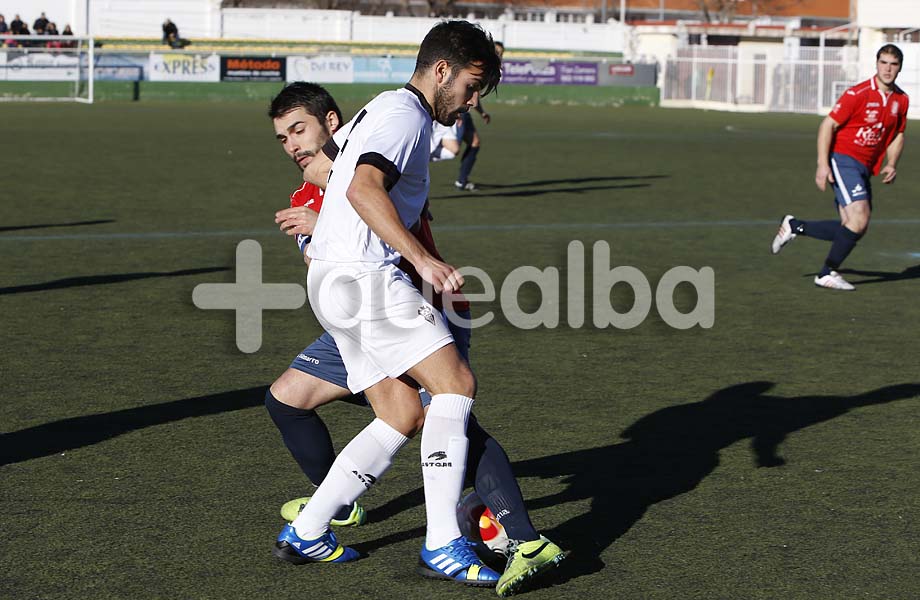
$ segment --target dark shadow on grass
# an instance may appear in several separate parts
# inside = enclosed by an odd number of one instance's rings
[[[210,267],[206,268],[187,269],[168,272],[144,272],[74,277],[61,279],[42,283],[0,288],[0,295],[24,293],[88,286],[119,283],[129,281],[152,278],[186,276],[226,271],[230,270],[230,267]]]
[[[575,187],[532,190],[525,190],[505,192],[487,192],[479,191],[467,192],[449,195],[436,196],[432,196],[431,199],[458,199],[502,197],[530,197],[549,194],[564,193],[580,193],[604,190],[626,189],[643,188],[650,187],[651,184],[643,183],[635,184],[611,185],[599,186]]]
[[[907,280],[920,278],[920,265],[916,265],[906,268],[900,272],[871,271],[852,269],[843,269],[839,270],[840,274],[863,276],[871,278],[849,282],[856,286],[875,283],[880,283]]]
[[[636,176],[615,176],[593,177],[585,177],[561,179],[550,179],[508,184],[477,183],[477,188],[485,190],[496,189],[503,189],[549,185],[564,184],[575,184],[601,182],[608,182],[634,180],[661,179],[670,177],[667,175],[638,175]]]
[[[101,220],[93,220],[76,222],[62,223],[51,223],[27,225],[15,226],[10,226],[0,227],[0,232],[15,231],[61,227],[65,227],[91,225],[115,223],[116,221],[112,219],[103,219]]]
[[[266,387],[254,387],[234,391],[168,402],[128,409],[65,419],[0,435],[0,466],[52,455],[94,444],[137,430],[189,418],[218,414],[262,405]]]
[[[608,445],[513,463],[517,477],[561,478],[566,487],[559,494],[527,500],[528,509],[547,508],[570,502],[590,500],[591,510],[542,532],[574,553],[553,579],[557,582],[599,571],[605,566],[598,556],[635,524],[652,505],[694,490],[718,465],[720,451],[742,440],[750,440],[755,466],[760,468],[779,467],[787,462],[779,453],[779,446],[789,434],[836,418],[856,408],[920,397],[920,383],[895,385],[853,396],[803,396],[788,398],[766,394],[775,385],[770,382],[756,381],[724,388],[701,401],[662,409],[639,419],[622,433],[623,441],[614,440]],[[424,502],[421,488],[394,499],[369,514],[372,519],[383,518]],[[361,550],[368,552],[388,543],[423,536],[425,531],[413,530],[362,543]]]

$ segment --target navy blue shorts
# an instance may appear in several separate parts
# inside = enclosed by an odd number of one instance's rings
[[[871,203],[872,196],[870,180],[871,174],[868,167],[856,159],[848,155],[837,153],[832,153],[831,160],[831,168],[835,182],[833,186],[836,203],[844,208],[855,201],[867,201]]]
[[[298,354],[289,367],[303,372],[348,390],[347,381],[347,372],[334,339],[329,333],[325,332],[319,338]],[[454,339],[455,344],[462,357],[469,363],[469,351],[471,336],[471,328],[458,326],[447,319],[449,329]],[[432,399],[427,392],[421,391],[420,395],[423,406],[427,406]],[[461,319],[468,322],[471,316],[469,311],[462,311],[457,313]],[[364,393],[354,395],[356,399],[361,403],[367,404]]]

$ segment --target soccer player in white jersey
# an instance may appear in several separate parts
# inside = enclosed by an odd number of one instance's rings
[[[438,23],[422,41],[413,77],[404,89],[383,93],[369,103],[331,141],[338,149],[308,254],[312,262],[307,281],[310,303],[320,323],[335,339],[348,372],[348,385],[352,392],[364,391],[375,411],[407,386],[421,385],[433,395],[421,441],[427,524],[426,539],[420,555],[420,572],[428,576],[455,580],[469,585],[494,585],[500,576],[482,564],[458,529],[455,509],[463,484],[467,448],[466,427],[476,386],[474,376],[457,351],[443,317],[395,265],[400,257],[412,264],[434,291],[459,291],[464,277],[453,267],[433,257],[409,230],[421,219],[429,188],[428,165],[432,119],[447,126],[498,85],[501,66],[490,37],[480,28],[462,20]],[[378,417],[342,451],[308,505],[280,537],[305,556],[339,563],[357,558],[357,552],[339,545],[328,524],[340,506],[351,504],[385,472],[407,438]]]
[[[460,141],[462,138],[462,119],[457,119],[453,125],[449,126],[434,122],[432,128],[430,161],[435,162],[446,160],[450,160],[456,157],[460,148]]]
[[[488,433],[471,412],[468,422],[467,480],[472,483],[476,493],[471,514],[458,513],[471,519],[466,524],[478,524],[480,514],[487,507],[496,516],[507,537],[507,564],[496,587],[499,597],[514,594],[530,583],[540,574],[559,565],[566,555],[562,549],[537,532],[530,520],[508,456],[499,442]],[[286,445],[306,476],[318,486],[332,467],[335,453],[328,429],[314,409],[325,403],[348,396],[346,370],[332,336],[325,333],[300,353],[266,392],[265,404]],[[301,253],[305,252],[324,198],[323,194],[335,154],[334,144],[325,144],[344,123],[339,109],[331,95],[318,84],[295,82],[286,86],[272,101],[269,114],[286,155],[303,171],[304,184],[291,195],[291,208],[275,213],[281,230],[295,238]],[[458,350],[468,363],[470,310],[462,295],[453,294],[443,309],[449,311],[448,324]],[[432,159],[456,154],[459,145],[458,120],[450,128],[434,122],[431,141]],[[334,526],[356,526],[365,523],[365,510],[357,503],[343,509],[330,523]],[[277,541],[272,554],[297,565],[312,562],[294,551],[289,542]],[[413,232],[436,258],[442,259],[436,247],[427,219],[421,219],[419,229]],[[417,432],[417,418],[409,412],[410,420],[395,423],[390,413],[381,418],[409,438]],[[286,503],[281,512],[287,521],[292,521],[311,498],[303,497]],[[414,404],[416,411],[415,390],[405,387],[408,398],[387,398],[388,405]],[[420,276],[408,265],[401,261],[398,266],[408,274],[419,290],[423,285]],[[442,296],[434,296],[435,309],[444,302]],[[421,393],[423,407],[430,402],[430,395]],[[358,394],[352,402],[361,403],[362,395]]]

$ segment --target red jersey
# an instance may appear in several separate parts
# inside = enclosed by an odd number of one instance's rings
[[[302,186],[291,194],[291,207],[305,206],[319,213],[323,200],[324,191],[316,185],[305,182]],[[424,248],[438,260],[443,260],[436,247],[428,219],[423,216],[417,231],[413,232]],[[436,295],[431,301],[437,310],[441,310],[445,304],[449,304],[454,312],[468,311],[470,307],[469,303],[463,295],[458,293],[448,300],[449,294]],[[397,266],[407,274],[418,289],[423,290],[423,281],[413,265],[405,260],[400,260]],[[302,253],[306,244],[310,242],[310,237],[299,234],[295,237]]]
[[[290,207],[297,207],[305,206],[318,213],[322,205],[324,191],[317,186],[308,182],[304,182],[302,186],[291,194],[290,199]],[[296,241],[302,253],[305,251],[306,245],[310,242],[311,236],[299,234],[296,234]]]
[[[290,198],[291,202],[289,206],[294,207],[306,206],[318,213],[322,204],[324,191],[317,186],[308,182],[304,182],[302,186],[291,194]]]
[[[873,175],[877,175],[882,167],[886,149],[898,134],[905,131],[908,107],[908,96],[896,85],[886,94],[879,90],[875,75],[871,79],[850,88],[842,95],[828,115],[840,125],[831,146],[831,151],[851,156],[870,168]]]

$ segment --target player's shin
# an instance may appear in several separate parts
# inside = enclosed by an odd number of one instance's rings
[[[345,447],[336,459],[328,474],[307,505],[292,524],[298,536],[305,539],[313,539],[319,537],[328,529],[329,523],[341,506],[351,505],[388,470],[396,453],[409,439],[379,419],[375,419]]]
[[[466,435],[467,423],[474,399],[455,394],[438,394],[433,397],[426,419],[421,442],[421,459],[426,505],[427,528],[426,547],[432,550],[443,546],[461,536],[456,517],[456,506],[462,490],[465,471],[468,442]]]
[[[513,473],[509,458],[500,444],[480,426],[475,417],[471,416],[468,427],[468,436],[470,444],[468,469],[474,470],[474,488],[479,497],[500,522],[509,538],[520,542],[538,540],[539,536],[530,520],[520,488]]]

